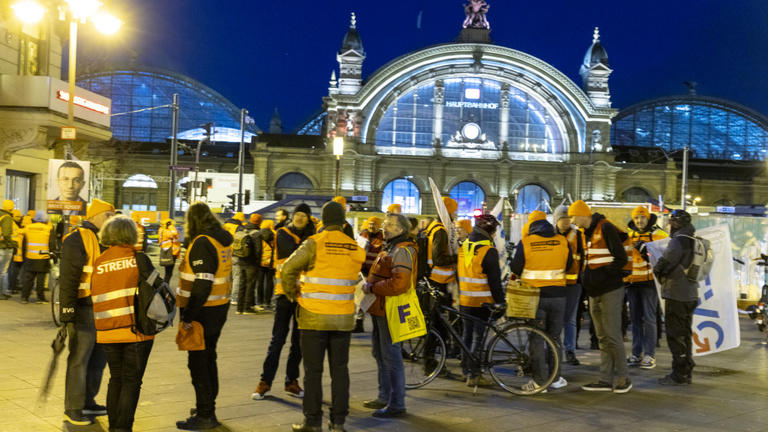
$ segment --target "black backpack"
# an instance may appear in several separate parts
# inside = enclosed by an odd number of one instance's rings
[[[140,252],[136,252],[136,261],[139,272],[139,286],[134,298],[134,306],[135,322],[133,331],[148,335],[155,335],[172,325],[176,312],[176,297],[169,286],[152,266],[148,257]]]
[[[431,269],[428,263],[428,249],[429,237],[426,229],[421,229],[418,234],[416,239],[417,251],[417,279],[419,280],[430,275]]]

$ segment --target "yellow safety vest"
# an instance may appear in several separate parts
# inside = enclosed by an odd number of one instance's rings
[[[127,343],[148,340],[155,338],[134,331],[133,327],[135,323],[134,304],[134,298],[138,289],[139,273],[133,248],[120,246],[112,246],[101,254],[95,261],[95,270],[92,278],[91,295],[98,343]]]
[[[90,297],[91,293],[91,280],[94,269],[95,260],[100,256],[101,252],[98,238],[94,232],[87,228],[79,228],[77,229],[80,233],[87,257],[87,261],[82,270],[78,292],[78,298]]]
[[[633,245],[638,241],[650,242],[662,239],[669,236],[666,232],[658,228],[649,232],[643,233],[630,229],[628,232],[628,237],[625,243],[625,248],[629,259],[628,264],[624,269],[631,270],[631,274],[624,278],[624,281],[630,283],[645,282],[653,280],[652,268],[650,263],[644,260],[640,252],[635,249]]]
[[[211,281],[213,285],[204,306],[208,307],[222,305],[228,303],[232,282],[231,274],[232,270],[232,246],[222,246],[218,241],[211,237],[206,235],[198,235],[191,243],[180,265],[180,277],[179,286],[177,289],[177,304],[181,307],[186,307],[191,293],[193,284],[196,279],[207,280]],[[218,266],[215,274],[205,273],[193,273],[192,268],[189,262],[189,253],[192,249],[196,241],[202,237],[207,238],[216,250],[218,259]]]
[[[297,300],[301,307],[313,313],[327,315],[355,315],[354,293],[360,270],[365,259],[365,251],[341,231],[327,231],[311,236],[316,245],[316,250],[314,267],[300,276],[300,292]]]
[[[567,240],[564,236],[557,234],[553,237],[545,237],[535,234],[531,234],[522,240],[524,249],[525,264],[520,279],[536,287],[559,286],[564,287],[566,283],[566,267],[569,253]]]
[[[441,230],[445,231],[444,225],[434,220],[427,228],[428,237],[427,258],[427,263],[431,268],[430,279],[438,283],[445,284],[455,281],[456,275],[453,266],[437,266],[433,265],[433,243],[435,234]]]
[[[281,259],[276,259],[275,263],[276,265],[275,283],[274,296],[285,294],[281,282],[281,271],[283,263],[289,258],[285,257]],[[277,235],[282,231],[286,232],[294,241],[297,246],[301,243],[301,239],[296,235],[290,231],[287,227],[281,227],[277,232],[275,236],[275,244],[277,244]]]
[[[270,243],[262,239],[262,252],[260,266],[266,268],[274,268],[274,258],[276,238],[276,232],[273,230],[271,230],[273,235],[272,237],[273,239]]]
[[[35,259],[37,260],[50,258],[49,244],[51,231],[51,227],[43,223],[36,222],[27,226],[24,230],[24,236],[26,240],[26,246],[25,259]]]
[[[481,307],[483,303],[494,303],[487,277],[482,268],[482,263],[485,256],[491,247],[490,241],[484,240],[477,242],[471,242],[467,240],[462,245],[458,254],[458,264],[459,298],[461,306],[474,307]]]
[[[174,257],[178,257],[180,253],[180,245],[178,239],[178,233],[175,227],[171,226],[168,228],[160,228],[159,233],[160,246],[162,250],[166,250],[170,249]]]
[[[235,233],[238,227],[239,227],[243,224],[237,224],[229,222],[227,222],[223,224],[223,228],[230,233],[233,237],[234,238]]]

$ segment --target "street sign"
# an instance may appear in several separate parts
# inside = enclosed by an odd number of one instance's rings
[[[716,208],[716,212],[721,213],[736,213],[736,210],[734,206],[717,206]]]
[[[185,166],[170,166],[170,169],[176,171],[190,171],[191,169],[191,167]]]
[[[368,196],[353,196],[350,198],[350,202],[357,202],[364,203],[368,202],[369,198]]]
[[[76,140],[77,131],[77,127],[73,127],[63,126],[65,127],[61,127],[60,139],[63,140]]]

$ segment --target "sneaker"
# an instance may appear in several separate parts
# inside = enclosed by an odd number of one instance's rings
[[[689,377],[683,380],[679,379],[672,374],[671,374],[659,379],[658,382],[661,385],[667,385],[667,386],[671,385],[676,386],[687,385],[691,383],[691,381]]]
[[[256,308],[248,308],[241,312],[241,314],[250,315],[254,315],[259,313],[260,312],[254,309]]]
[[[529,393],[532,393],[541,388],[542,387],[537,384],[536,384],[534,380],[530,379],[529,382],[521,387],[522,390]],[[540,393],[547,393],[547,389],[545,389],[539,392]]]
[[[474,376],[476,377],[471,377],[467,378],[466,383],[467,387],[489,386],[493,384],[493,383],[484,377],[482,376]]]
[[[343,424],[335,424],[331,422],[328,423],[328,428],[329,432],[346,432],[346,431]]]
[[[304,394],[303,390],[299,385],[297,380],[294,380],[289,383],[286,384],[285,388],[285,392],[286,392],[290,395],[299,398],[303,398]]]
[[[258,383],[257,387],[252,394],[251,397],[254,400],[260,400],[264,399],[266,393],[271,389],[271,385],[268,384],[263,380]]]
[[[556,390],[556,389],[560,389],[565,387],[569,384],[568,383],[561,375],[558,380],[554,381],[549,387]]]
[[[322,432],[322,427],[318,426],[314,426],[308,425],[305,420],[303,423],[297,424],[293,424],[292,427],[292,432]]]
[[[70,411],[65,411],[63,421],[71,424],[77,426],[85,426],[90,425],[94,423],[93,419],[84,415],[80,410],[72,410]]]
[[[609,383],[601,381],[596,382],[588,384],[582,386],[581,389],[585,391],[600,392],[609,392],[613,391],[613,386]]]
[[[243,315],[244,312],[239,310],[238,309],[235,313],[238,315]]]
[[[387,405],[388,404],[377,399],[373,399],[371,400],[367,400],[362,403],[363,407],[371,409],[381,409],[386,407]]]
[[[265,308],[259,305],[255,305],[250,308],[256,312],[263,312]]]
[[[387,407],[373,412],[371,416],[378,418],[396,418],[403,417],[407,414],[405,409],[391,409]]]
[[[572,351],[568,351],[566,354],[566,363],[572,365],[576,366],[580,365],[580,361],[576,358],[575,353]]]
[[[51,303],[44,298],[42,299],[38,299],[35,304],[46,305]]]
[[[200,417],[196,415],[190,417],[185,420],[176,422],[177,429],[194,431],[203,430],[213,429],[221,425],[216,419],[215,417]]]
[[[633,355],[630,355],[627,359],[627,365],[632,367],[637,366],[641,363],[641,359],[637,356]]]
[[[238,302],[236,301],[230,301],[230,304],[233,306],[237,306]]]
[[[27,299],[21,299],[20,303],[23,304],[29,304],[29,300]]]
[[[645,355],[642,361],[638,366],[642,369],[652,369],[656,367],[656,362],[655,358],[649,355]]]
[[[621,383],[617,385],[613,388],[613,393],[622,394],[629,392],[632,388],[632,383],[630,379],[629,378],[625,378],[622,383]]]
[[[87,406],[81,411],[85,415],[93,415],[100,416],[105,415],[107,414],[107,410],[105,406],[96,404],[91,405]]]

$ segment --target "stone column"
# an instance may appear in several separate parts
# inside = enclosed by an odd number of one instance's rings
[[[435,148],[435,156],[440,156],[442,147],[442,127],[444,103],[444,83],[442,80],[438,80],[435,84],[433,98],[433,141]]]

